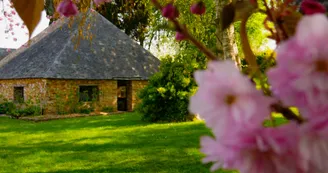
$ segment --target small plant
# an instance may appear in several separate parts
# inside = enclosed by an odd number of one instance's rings
[[[42,115],[42,110],[40,106],[34,105],[29,105],[25,107],[24,106],[26,105],[19,105],[17,108],[15,105],[15,108],[9,110],[6,114],[7,114],[13,118],[14,118],[18,119],[19,117],[28,116],[33,116]]]
[[[107,106],[102,108],[102,112],[108,112],[106,113],[114,112],[114,107],[111,106]]]
[[[0,114],[6,114],[11,111],[15,109],[16,107],[14,103],[13,102],[5,101],[7,102],[0,103]]]
[[[79,113],[84,114],[89,114],[95,110],[91,107],[89,108],[80,108]]]

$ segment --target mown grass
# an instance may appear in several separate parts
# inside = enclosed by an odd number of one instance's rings
[[[152,124],[140,121],[140,115],[133,113],[120,115],[88,117],[60,120],[37,123],[28,122],[20,120],[15,120],[0,116],[0,172],[39,172],[62,173],[81,173],[102,172],[119,173],[124,172],[143,173],[147,172],[156,173],[166,173],[209,172],[210,165],[204,165],[200,162],[203,156],[199,151],[199,137],[206,134],[211,134],[201,121],[197,122]]]

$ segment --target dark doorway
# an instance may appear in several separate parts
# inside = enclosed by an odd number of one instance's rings
[[[117,94],[118,101],[117,99],[117,107],[118,105],[117,110],[120,111],[127,111],[128,109],[128,85],[130,81],[123,80],[119,80],[117,83],[118,87]]]

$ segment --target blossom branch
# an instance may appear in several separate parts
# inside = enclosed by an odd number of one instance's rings
[[[218,60],[218,58],[213,52],[206,48],[206,46],[200,42],[195,39],[188,31],[186,27],[187,26],[182,26],[179,22],[179,21],[174,18],[168,18],[174,25],[176,30],[182,33],[185,38],[186,39],[190,41],[201,51],[211,60]],[[163,8],[157,0],[152,0],[152,2],[155,6],[158,9],[163,10]]]
[[[303,120],[300,116],[298,116],[292,111],[290,109],[283,106],[282,103],[276,103],[272,105],[271,106],[272,110],[278,113],[281,113],[286,119],[290,120],[294,120],[298,122],[300,124],[304,122],[304,118]]]

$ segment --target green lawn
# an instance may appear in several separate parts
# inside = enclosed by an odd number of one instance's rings
[[[199,151],[199,136],[209,134],[209,131],[202,122],[198,122],[155,124],[151,124],[140,121],[140,115],[133,113],[120,115],[88,117],[51,121],[39,123],[28,122],[21,120],[15,120],[0,116],[0,172],[9,172],[13,173],[28,172],[74,173],[107,172],[113,173],[128,172],[177,173],[198,172],[209,172],[209,165],[204,165],[200,162],[203,156]]]

